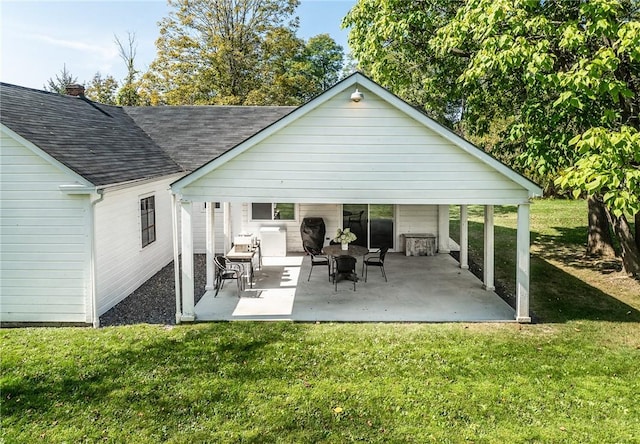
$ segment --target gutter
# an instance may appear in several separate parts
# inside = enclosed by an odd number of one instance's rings
[[[95,328],[100,328],[100,323],[97,306],[97,270],[96,245],[95,232],[96,234],[95,221],[95,206],[104,199],[104,190],[100,189],[94,191],[99,197],[91,201],[90,222],[91,229],[90,244],[91,265],[90,270],[91,291],[93,326]]]

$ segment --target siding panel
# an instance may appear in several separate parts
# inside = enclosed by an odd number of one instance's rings
[[[346,100],[342,95],[336,96],[232,158],[211,172],[182,189],[185,199],[204,200],[207,195],[231,202],[254,201],[276,201],[329,203],[394,203],[401,204],[516,203],[528,200],[528,191],[476,157],[368,91],[364,90],[365,100],[356,104]]]
[[[103,314],[134,291],[173,259],[171,196],[168,191],[169,185],[174,179],[165,179],[114,191],[106,190],[103,200],[96,205],[97,296],[98,316]],[[155,195],[156,241],[145,247],[141,248],[140,198]]]
[[[28,148],[3,133],[0,142],[0,189],[2,205],[0,211],[0,287],[1,307],[0,316],[3,322],[90,322],[89,279],[90,253],[89,234],[89,200],[87,196],[68,196],[58,190],[59,185],[74,183],[76,179],[48,162]]]

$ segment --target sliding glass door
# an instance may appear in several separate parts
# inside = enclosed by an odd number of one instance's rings
[[[386,204],[343,204],[343,228],[349,228],[356,234],[357,238],[354,244],[363,246],[373,249],[384,247],[394,248],[394,234],[394,206]]]

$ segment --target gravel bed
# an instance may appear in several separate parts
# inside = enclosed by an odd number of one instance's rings
[[[176,323],[175,317],[176,309],[174,274],[174,265],[172,261],[126,298],[100,317],[100,326],[126,325],[143,323],[172,325]],[[205,254],[194,255],[195,300],[196,304],[204,293],[206,279]]]

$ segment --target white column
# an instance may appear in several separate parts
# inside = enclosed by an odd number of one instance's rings
[[[172,193],[172,233],[173,241],[174,263],[174,277],[175,285],[176,307],[176,323],[180,323],[182,318],[181,301],[180,269],[180,249],[179,240],[178,201],[177,196]]]
[[[215,285],[214,280],[215,274],[213,261],[215,254],[215,202],[207,202],[206,205],[205,221],[206,251],[206,283],[205,290],[213,290]]]
[[[438,253],[450,253],[449,242],[449,205],[438,205]]]
[[[181,227],[182,253],[181,257],[182,261],[182,269],[181,273],[182,283],[182,311],[181,322],[195,321],[194,304],[194,284],[193,243],[192,214],[192,202],[188,201],[181,201]]]
[[[494,209],[493,205],[484,205],[484,267],[483,265],[484,272],[484,288],[491,291],[495,290],[494,281],[494,251],[495,247],[494,230]]]
[[[463,269],[469,269],[468,260],[468,209],[467,205],[460,205],[460,268]]]
[[[224,244],[224,253],[230,250],[231,246],[231,210],[229,202],[223,202],[223,222]]]
[[[516,277],[516,321],[523,323],[531,323],[529,308],[530,256],[530,204],[521,204],[518,206],[517,225],[517,260],[516,264],[517,268]]]

